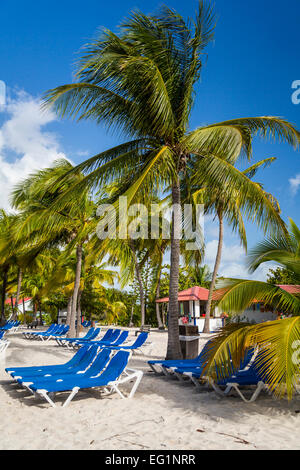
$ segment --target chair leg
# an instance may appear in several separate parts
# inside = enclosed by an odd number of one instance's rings
[[[265,382],[260,381],[259,383],[258,381],[257,387],[254,392],[250,399],[246,399],[246,398],[242,393],[240,389],[238,384],[234,383],[228,384],[228,389],[230,385],[232,389],[233,387],[243,401],[247,403],[251,403],[255,401],[263,389],[267,388],[266,387],[264,383]]]
[[[140,383],[143,376],[143,372],[141,371],[137,371],[136,374],[136,380],[130,393],[128,398],[132,398],[134,395]]]
[[[63,407],[66,407],[78,392],[81,389],[78,387],[74,387],[71,393],[68,397],[66,401],[64,402]]]
[[[163,373],[161,369],[162,369],[160,365],[158,364],[155,365],[155,366],[152,364],[148,364],[154,373],[158,375],[162,375]],[[157,370],[156,367],[157,365],[160,369],[161,370]]]
[[[40,395],[54,408],[56,408],[56,407],[55,403],[51,400],[50,396],[48,395],[46,390],[40,389],[42,390],[37,390],[36,393]]]
[[[119,385],[120,385],[131,380],[136,379],[134,384],[128,396],[128,398],[132,398],[136,392],[137,389],[143,376],[143,372],[142,371],[134,370],[134,372],[126,377],[117,381],[117,382],[110,384],[111,390],[112,391],[116,391],[123,400],[127,397],[119,390]]]

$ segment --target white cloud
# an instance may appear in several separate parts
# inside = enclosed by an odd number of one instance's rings
[[[226,243],[223,243],[223,247],[220,267],[218,275],[224,277],[247,279],[254,279],[260,281],[266,281],[266,276],[269,270],[274,266],[268,263],[261,266],[253,273],[249,273],[246,263],[246,255],[244,249],[238,244],[230,245]],[[218,241],[215,239],[210,241],[206,244],[205,257],[205,263],[209,265],[211,271],[213,270],[217,251]]]
[[[43,128],[56,119],[55,115],[50,112],[42,112],[40,109],[40,101],[36,99],[24,92],[19,92],[15,98],[8,100],[5,112],[8,116],[0,128],[0,207],[7,209],[9,208],[9,195],[14,185],[19,181],[38,169],[44,168],[51,165],[54,160],[61,158],[66,158],[66,156],[61,150],[55,134],[45,131]]]
[[[300,174],[298,174],[293,178],[289,179],[290,186],[293,194],[295,194],[297,193],[300,186]]]
[[[242,247],[238,244],[232,245],[228,245],[223,242],[222,257],[222,262],[235,262],[244,258],[245,257],[245,253]],[[214,239],[206,244],[205,254],[207,261],[214,261],[216,256],[218,244],[218,240]]]

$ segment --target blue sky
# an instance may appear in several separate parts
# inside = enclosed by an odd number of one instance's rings
[[[114,30],[119,23],[131,10],[138,8],[147,13],[155,12],[161,3],[157,1],[115,0],[114,2],[65,0],[47,0],[43,2],[15,0],[1,5],[0,26],[0,77],[7,85],[7,106],[0,109],[0,186],[5,187],[2,198],[7,198],[11,186],[20,176],[24,176],[35,167],[44,166],[56,156],[65,156],[77,163],[83,159],[119,142],[121,138],[115,135],[108,135],[104,128],[89,122],[79,123],[56,120],[54,115],[39,117],[38,98],[48,89],[72,81],[72,75],[79,50],[89,39],[94,37],[99,27],[104,26]],[[275,115],[284,117],[300,127],[300,105],[292,104],[292,81],[300,80],[299,57],[299,28],[300,0],[287,0],[283,2],[271,0],[215,0],[215,8],[218,19],[214,43],[207,50],[208,56],[197,91],[197,99],[190,122],[192,128],[205,124],[243,116]],[[257,179],[280,200],[284,220],[291,216],[299,225],[300,179],[299,151],[295,152],[286,145],[256,141],[254,147],[255,160],[273,156],[278,159],[270,168],[258,174]],[[225,260],[223,264],[223,273],[236,275],[244,260],[236,238],[227,229],[225,240]],[[196,0],[169,0],[164,3],[175,8],[184,15],[192,15],[196,7]],[[207,227],[208,261],[211,264],[216,236],[215,226],[209,223]],[[246,225],[250,247],[262,238],[262,234],[254,227]],[[289,180],[294,180],[293,188]]]

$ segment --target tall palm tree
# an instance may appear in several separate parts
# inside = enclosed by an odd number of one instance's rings
[[[261,117],[236,119],[189,130],[189,121],[195,99],[194,88],[200,77],[203,64],[204,50],[213,38],[215,21],[212,6],[201,0],[195,18],[186,20],[174,10],[163,7],[158,15],[152,16],[136,12],[123,22],[117,34],[105,29],[97,39],[91,42],[80,60],[75,83],[61,86],[49,91],[45,97],[45,105],[51,107],[61,116],[71,116],[80,119],[91,119],[114,128],[133,139],[88,159],[76,168],[88,174],[74,189],[79,195],[85,185],[94,186],[116,179],[122,182],[123,195],[127,196],[129,205],[139,192],[159,187],[171,187],[173,208],[171,242],[170,290],[167,357],[180,358],[178,292],[181,217],[178,208],[181,202],[181,181],[188,170],[188,163],[192,160],[197,167],[199,184],[207,184],[215,188],[227,185],[231,188],[243,187],[242,203],[260,226],[270,230],[283,232],[282,223],[273,207],[265,204],[261,189],[246,178],[233,164],[244,153],[250,160],[252,153],[252,136],[259,135],[264,138],[270,136],[297,147],[299,143],[299,133],[289,122],[275,117]]]
[[[69,253],[75,250],[76,256],[75,276],[71,307],[71,316],[72,320],[68,334],[73,337],[75,333],[75,324],[82,267],[83,247],[88,238],[90,232],[96,228],[90,223],[95,212],[94,204],[89,196],[88,188],[82,191],[75,199],[71,198],[66,199],[63,207],[59,211],[55,206],[55,201],[67,192],[71,186],[82,179],[83,175],[78,171],[70,173],[73,167],[67,160],[58,160],[52,167],[36,172],[16,186],[12,194],[11,200],[14,207],[21,210],[20,222],[14,225],[14,236],[17,241],[24,240],[36,245],[38,250],[59,243],[66,243]]]
[[[8,213],[2,209],[0,211],[0,271],[2,280],[1,305],[1,313],[0,324],[1,326],[6,323],[5,310],[5,303],[8,284],[9,276],[10,269],[15,266],[17,254],[17,250],[12,250],[11,243],[11,231],[13,227],[16,220],[16,216]]]
[[[218,303],[221,308],[230,313],[241,313],[256,300],[272,306],[275,310],[280,310],[293,315],[289,318],[253,325],[238,323],[232,323],[226,326],[212,341],[212,348],[208,356],[208,364],[204,373],[212,376],[227,377],[235,370],[237,370],[241,360],[250,346],[257,347],[262,351],[261,359],[258,365],[260,372],[276,396],[281,397],[285,394],[291,399],[295,391],[295,385],[299,382],[300,366],[299,358],[300,330],[300,286],[298,286],[298,293],[292,294],[286,291],[279,286],[257,281],[229,279],[219,283],[221,298]],[[294,222],[290,219],[290,232],[288,238],[269,238],[258,245],[249,255],[249,266],[254,271],[263,263],[272,261],[289,270],[300,280],[300,231]]]

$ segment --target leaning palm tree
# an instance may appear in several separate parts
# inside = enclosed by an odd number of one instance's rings
[[[91,224],[95,209],[87,188],[74,199],[67,198],[63,208],[59,210],[55,207],[55,202],[61,195],[65,195],[73,184],[82,180],[83,176],[78,170],[70,173],[73,166],[67,161],[62,159],[55,162],[53,166],[36,172],[16,185],[12,193],[11,200],[13,207],[21,211],[19,221],[13,226],[13,235],[16,242],[32,245],[32,250],[39,251],[62,242],[67,245],[68,253],[75,251],[76,255],[75,277],[71,308],[72,312],[71,318],[73,319],[68,334],[73,337],[75,333],[75,322],[82,267],[83,247],[88,238],[90,232],[95,229],[95,225]],[[60,181],[63,176],[65,181]]]
[[[220,188],[211,190],[211,187],[204,187],[192,194],[196,199],[200,197],[206,208],[206,213],[214,213],[218,221],[219,229],[218,244],[214,267],[211,281],[209,289],[208,301],[206,307],[205,322],[203,332],[209,333],[210,329],[210,324],[211,309],[216,280],[221,261],[224,233],[224,222],[226,221],[232,229],[238,233],[241,245],[247,250],[247,240],[243,217],[252,218],[240,203],[241,198],[240,196],[243,191],[243,187],[234,192],[229,190],[226,185]],[[252,165],[242,172],[247,178],[252,179],[260,168],[269,166],[276,158],[267,158]],[[263,193],[264,203],[265,206],[269,204],[273,205],[274,210],[280,215],[281,211],[277,200],[270,194],[263,191],[263,187],[258,183],[254,183],[260,187]]]
[[[204,59],[204,50],[213,38],[215,22],[213,10],[209,3],[200,0],[195,18],[186,20],[175,11],[164,6],[156,16],[147,16],[139,12],[134,13],[122,23],[117,34],[105,29],[100,36],[88,45],[79,62],[75,83],[61,86],[49,91],[45,97],[45,105],[52,108],[60,115],[93,120],[130,136],[131,140],[94,156],[81,164],[76,168],[86,173],[86,177],[72,190],[79,195],[84,186],[97,186],[115,180],[122,181],[122,192],[130,205],[141,191],[170,187],[173,206],[171,244],[170,289],[167,358],[181,358],[178,321],[178,285],[180,250],[180,225],[181,181],[188,170],[190,160],[198,167],[198,184],[208,184],[214,188],[227,185],[233,190],[243,186],[242,201],[247,210],[264,229],[283,233],[282,223],[273,207],[265,204],[262,190],[244,176],[234,165],[241,155],[251,158],[253,136],[277,138],[296,147],[299,143],[300,134],[288,121],[275,117],[260,117],[236,119],[189,130],[189,122],[195,98],[194,88],[200,77]],[[61,198],[61,207],[65,203]]]
[[[1,209],[0,212],[0,274],[2,279],[1,306],[1,313],[0,324],[1,326],[6,323],[5,310],[5,302],[7,291],[10,271],[16,266],[18,255],[18,248],[12,249],[11,241],[11,232],[17,220],[17,216],[12,214],[7,213],[5,210]]]
[[[261,359],[258,363],[259,371],[264,378],[275,395],[281,397],[286,394],[291,399],[299,382],[300,372],[299,350],[300,340],[300,285],[295,287],[296,294],[287,292],[279,286],[257,281],[228,279],[219,283],[218,297],[222,296],[217,304],[224,310],[233,314],[242,312],[256,300],[272,306],[276,311],[283,311],[290,314],[290,318],[253,325],[233,322],[227,326],[213,339],[205,374],[220,378],[229,376],[238,369],[241,360],[249,347],[259,348],[262,352]],[[259,244],[249,255],[249,265],[253,272],[263,263],[272,261],[294,273],[296,279],[298,278],[300,284],[300,231],[294,222],[290,219],[290,232],[288,238],[270,238]]]
[[[271,305],[278,310],[290,311],[294,315],[300,314],[300,298],[289,293],[284,290],[279,286],[260,281],[237,279],[228,279],[221,282],[218,286],[224,289],[220,305],[224,310],[236,313],[245,310],[256,299]],[[273,238],[269,238],[257,245],[249,254],[249,269],[253,272],[262,264],[271,261],[291,271],[300,284],[300,231],[292,219],[290,219],[290,229],[288,237]]]

